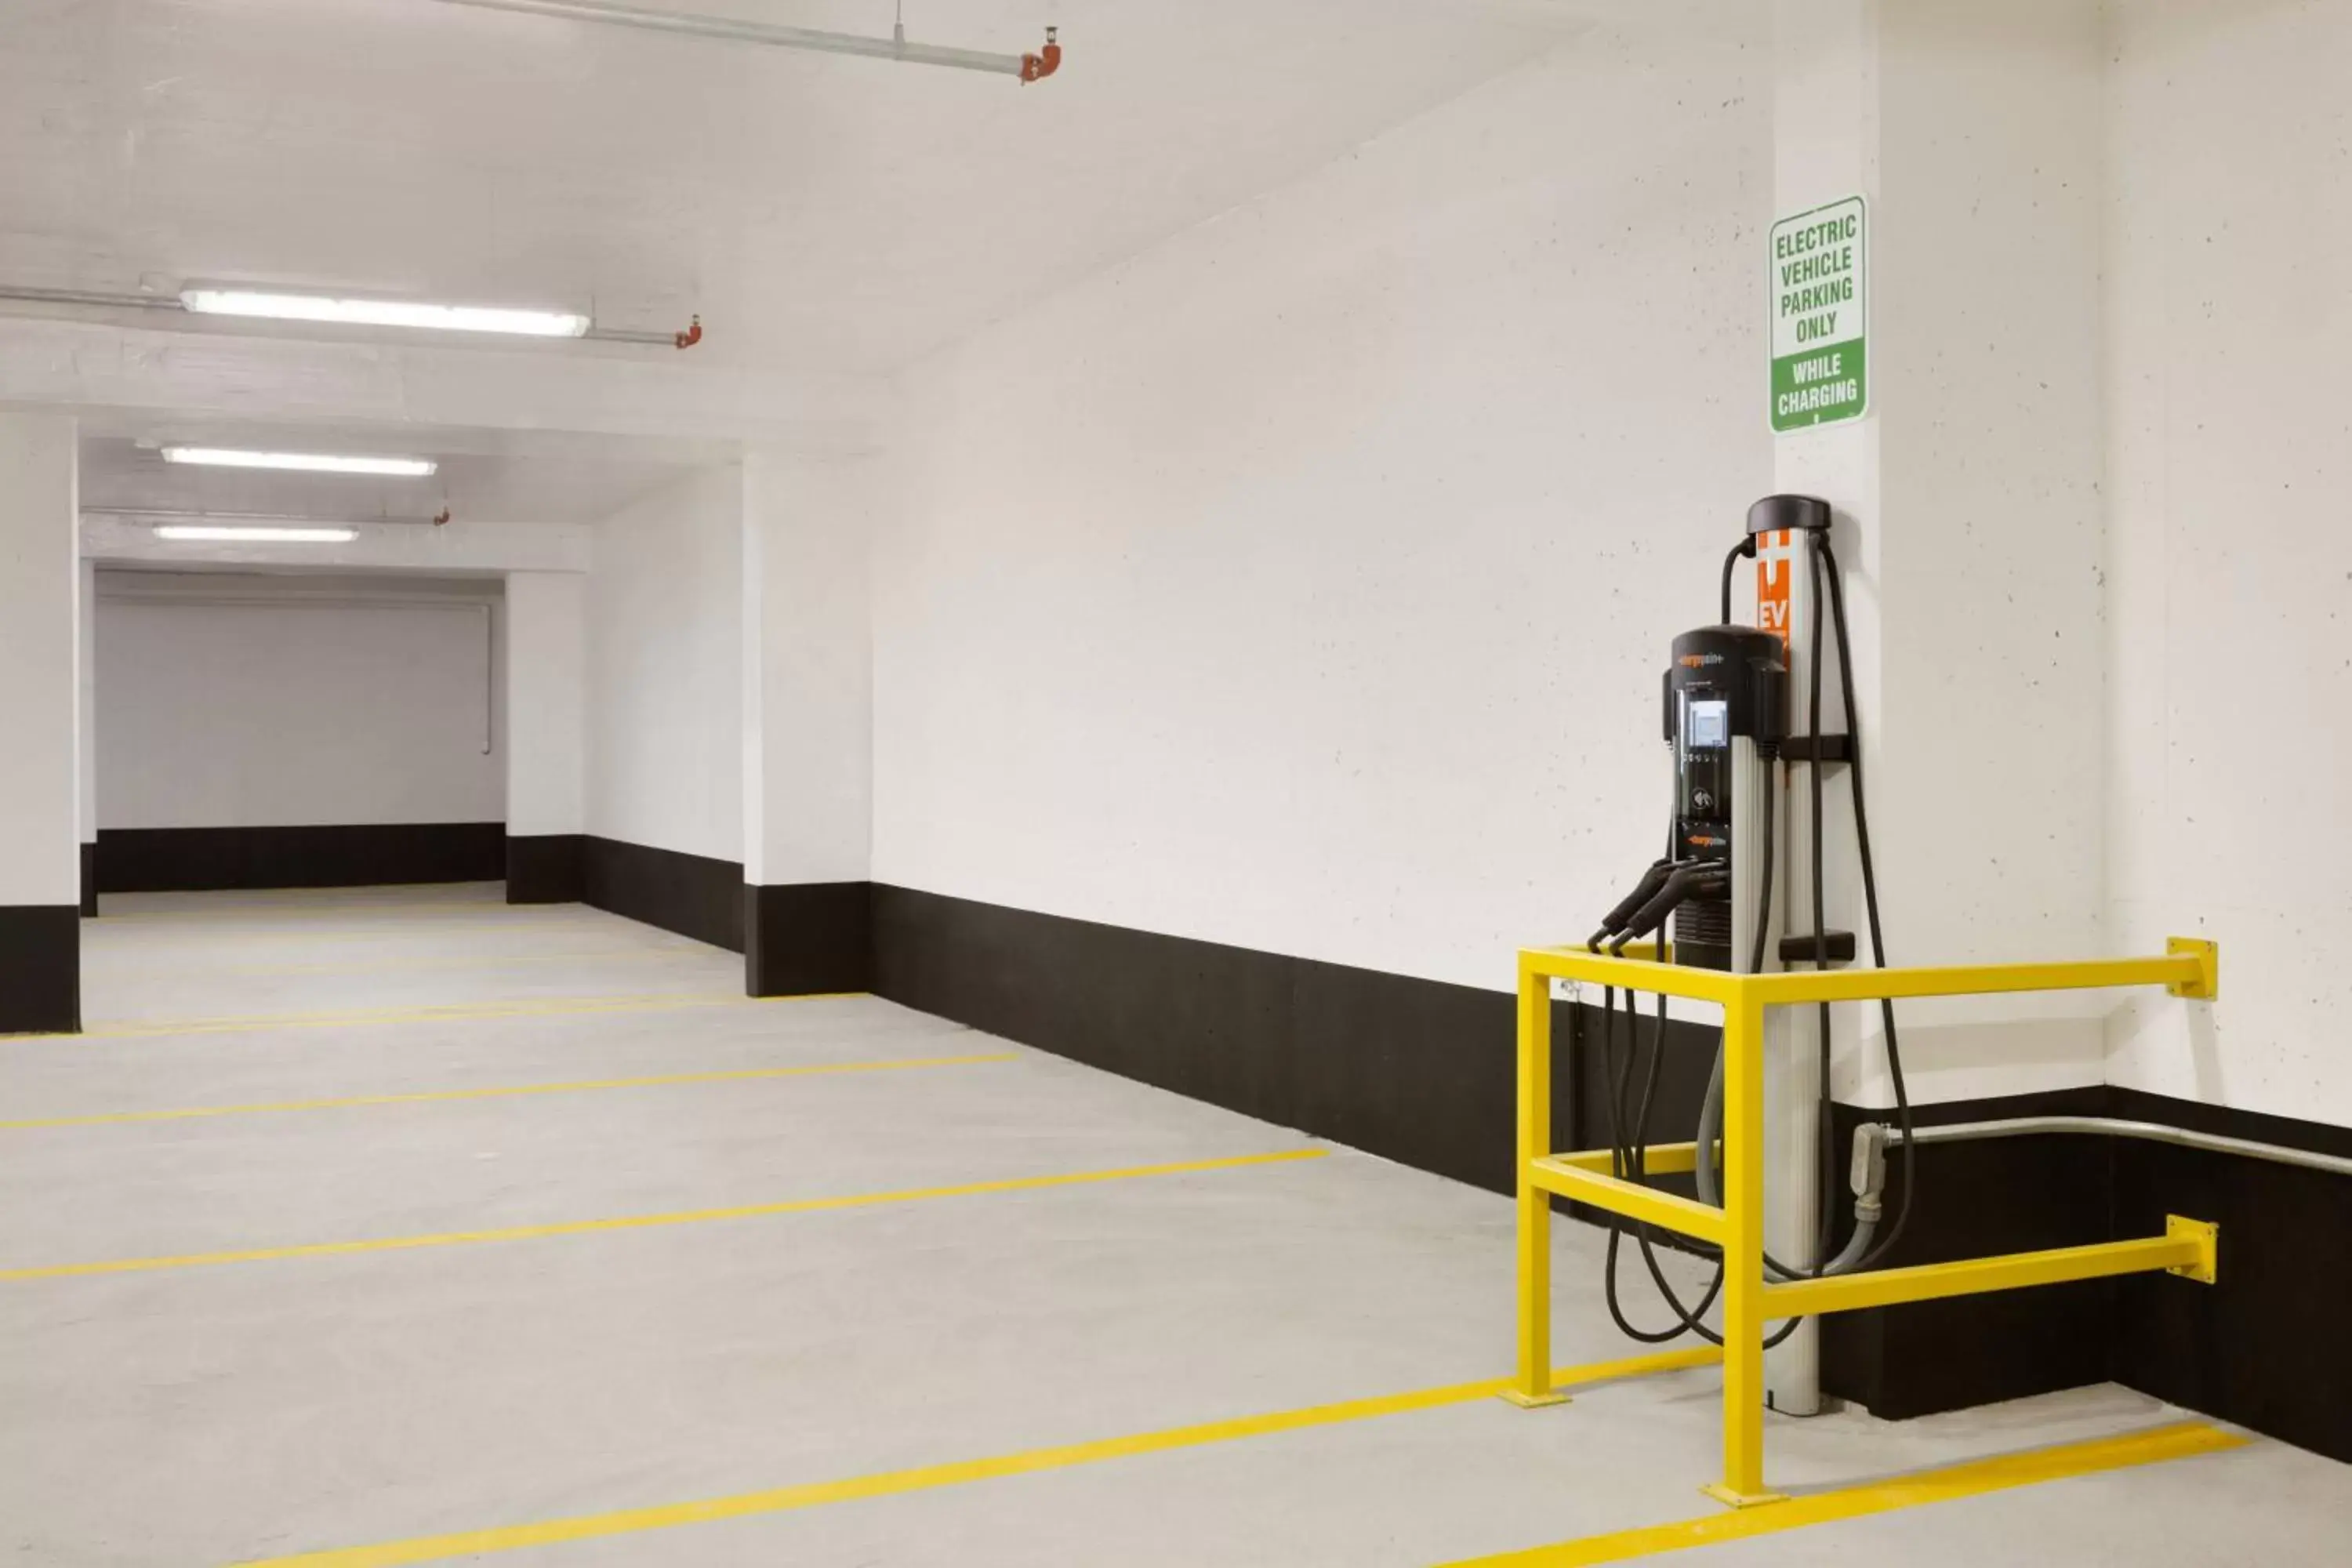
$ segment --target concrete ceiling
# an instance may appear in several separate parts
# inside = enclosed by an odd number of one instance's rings
[[[704,353],[858,374],[891,372],[1061,286],[1317,166],[1370,136],[1574,35],[1584,6],[1502,0],[908,0],[907,27],[916,39],[1017,53],[1057,22],[1069,54],[1061,75],[1044,84],[403,0],[9,0],[0,17],[0,281],[121,291],[214,279],[450,299],[592,305],[610,325],[667,330],[699,310],[712,331]],[[837,30],[887,33],[891,0],[640,0]]]
[[[185,281],[232,281],[449,300],[593,307],[604,325],[670,330],[699,312],[710,335],[695,352],[551,346],[548,375],[631,374],[611,360],[660,356],[705,374],[805,375],[820,403],[832,384],[882,378],[1088,274],[1307,173],[1370,138],[1608,19],[1634,25],[1722,0],[905,0],[915,40],[1017,53],[1056,23],[1068,53],[1061,75],[1043,84],[403,0],[9,0],[0,7],[0,285],[173,293]],[[87,504],[276,511],[416,510],[412,489],[167,470],[135,442],[181,439],[437,455],[446,466],[428,489],[463,515],[559,522],[603,515],[728,444],[569,437],[559,423],[534,432],[331,422],[291,376],[281,385],[246,371],[229,419],[209,406],[198,429],[146,406],[90,409]],[[887,34],[892,0],[636,0],[834,30]],[[217,342],[252,330],[136,311],[124,325]],[[158,363],[143,347],[117,354],[123,364]]]

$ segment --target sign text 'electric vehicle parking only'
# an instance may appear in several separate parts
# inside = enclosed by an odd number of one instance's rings
[[[1865,203],[1858,195],[1782,220],[1770,229],[1771,324],[1771,424],[1777,433],[1862,417],[1869,403],[1866,356],[1867,287]]]

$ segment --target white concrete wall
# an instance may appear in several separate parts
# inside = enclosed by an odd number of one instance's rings
[[[1506,987],[1517,944],[1580,935],[1656,852],[1668,800],[1656,694],[1671,636],[1715,618],[1715,566],[1772,474],[1763,402],[1762,225],[1771,198],[1769,50],[1722,35],[1637,46],[1597,34],[1388,133],[1308,179],[1180,237],[927,364],[908,379],[908,492],[876,556],[875,877],[897,885],[1445,980]]]
[[[822,459],[760,452],[744,464],[742,717],[745,881],[756,885],[862,881],[870,875],[872,700],[868,555],[884,498],[885,466],[873,459]]]
[[[587,832],[597,837],[729,860],[742,857],[742,470],[730,465],[706,469],[624,509],[598,524],[587,607],[588,687],[586,795]]]
[[[585,830],[586,638],[586,576],[572,573],[517,572],[505,578],[507,748],[506,756],[507,832],[513,837],[580,834]]]
[[[0,906],[78,906],[79,900],[78,805],[78,584],[73,528],[77,510],[77,426],[62,416],[0,414],[0,722],[5,722],[5,743],[0,743]]]
[[[1865,719],[1873,832],[1891,962],[1900,964],[2100,956],[2111,947],[2102,919],[2105,655],[2101,635],[2101,18],[2097,0],[1882,0],[1877,8],[1877,189],[1873,218],[1871,351],[1876,410],[1868,450],[1877,509],[1847,548]],[[2101,1083],[2107,996],[2030,995],[1907,1004],[1897,1013],[1912,1096],[1923,1101],[1987,1097]],[[1894,1100],[1875,1043],[1860,1053],[1840,1090],[1882,1107]],[[1847,1015],[1874,1042],[1872,1009]],[[1858,898],[1839,924],[1864,931]]]
[[[96,779],[96,573],[95,563],[84,558],[78,564],[77,645],[77,763],[78,784],[77,814],[79,840],[85,844],[95,843],[98,827],[98,801]]]
[[[99,577],[96,676],[98,821],[101,829],[496,822],[504,816],[503,760],[499,746],[497,584],[109,573]]]
[[[2171,933],[2218,937],[2223,949],[2222,996],[2209,1015],[2153,996],[2110,1021],[2108,1071],[2113,1082],[2281,1115],[2352,1124],[2352,1055],[2343,1047],[2352,1007],[2352,842],[2341,829],[2352,766],[2352,5],[2180,2],[2118,6],[2113,20],[2108,127],[2109,647],[2111,651],[2109,921],[2117,946],[2144,951]]]

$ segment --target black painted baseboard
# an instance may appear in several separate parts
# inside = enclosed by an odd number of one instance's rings
[[[509,905],[584,902],[585,877],[585,836],[576,835],[509,836],[505,841],[506,900]]]
[[[79,913],[85,917],[93,917],[99,914],[99,893],[96,867],[96,845],[92,842],[83,842],[79,847]]]
[[[1906,1419],[2106,1381],[2114,1300],[2109,1282],[2095,1281],[1828,1316],[1822,1322],[1822,1380],[1825,1393],[1863,1405],[1885,1419]],[[1918,1192],[1903,1234],[1884,1263],[1902,1267],[2110,1240],[2106,1142],[2095,1137],[2052,1136],[1923,1146],[1917,1152]],[[1919,1107],[1914,1120],[1923,1126],[2047,1114],[2102,1115],[2105,1091],[2094,1087],[2042,1094]],[[1834,1146],[1850,1150],[1853,1129],[1862,1121],[1893,1121],[1891,1112],[1839,1106]],[[1886,1211],[1894,1215],[1903,1200],[1902,1155],[1890,1151]],[[1851,1200],[1841,1175],[1836,1219],[1839,1245],[1851,1231]]]
[[[872,884],[862,882],[746,886],[742,889],[747,994],[764,997],[867,991],[873,983]]]
[[[2352,1463],[2352,1349],[2339,1331],[2344,1301],[2352,1296],[2352,1258],[2336,1240],[2352,1233],[2352,1178],[2125,1137],[2055,1135],[1921,1148],[1918,1208],[1890,1265],[2161,1235],[2169,1213],[2221,1225],[2220,1279],[2210,1286],[2156,1274],[1845,1314],[1824,1320],[1823,1387],[1893,1418],[2109,1380]],[[2147,1121],[2352,1157],[2352,1129],[2248,1113],[2111,1086],[1923,1108],[1920,1122],[1943,1124],[2057,1112]],[[1861,1114],[1841,1107],[1840,1123],[1848,1127]]]
[[[583,900],[593,907],[737,952],[744,951],[744,885],[740,863],[589,836],[583,840]]]
[[[2066,1135],[1922,1147],[1918,1200],[1893,1264],[1918,1263],[2160,1233],[2168,1211],[2221,1223],[2221,1283],[2210,1288],[2166,1276],[2062,1286],[1832,1316],[1823,1320],[1823,1386],[1895,1419],[2112,1379],[2338,1458],[2352,1461],[2352,1347],[2335,1329],[2352,1290],[2352,1253],[2334,1243],[2352,1231],[2352,1179],[2120,1139]],[[1132,1078],[1496,1192],[1512,1190],[1515,1013],[1509,995],[880,886],[873,888],[874,986],[877,994]],[[2058,1112],[2130,1117],[2352,1154],[2352,1130],[2238,1114],[2115,1089],[1924,1107],[1922,1124]],[[1603,1147],[1611,1054],[1597,1008],[1555,1006],[1556,1084],[1580,1091],[1553,1110],[1558,1146]],[[1716,1048],[1716,1029],[1671,1022],[1651,1123],[1656,1142],[1686,1139]],[[1637,1321],[1657,1317],[1637,1264],[1623,1271]],[[1865,1113],[1839,1108],[1839,1147]],[[1622,1060],[1628,1025],[1620,1014],[1613,1046]]]
[[[2343,1333],[2346,1302],[2352,1300],[2352,1253],[2342,1243],[2352,1232],[2352,1178],[2120,1137],[2111,1141],[2111,1226],[2116,1238],[2160,1233],[2168,1212],[2215,1221],[2221,1226],[2218,1282],[2203,1288],[2162,1276],[2118,1279],[2111,1369],[2116,1379],[2137,1389],[2352,1463],[2352,1347]],[[2352,1130],[2239,1111],[2110,1087],[2106,1114],[2352,1157]]]
[[[100,893],[336,887],[498,880],[505,875],[504,826],[498,823],[476,823],[100,830],[95,848],[95,890]]]
[[[1499,1193],[1511,1192],[1516,1083],[1514,997],[1504,994],[876,885],[873,991],[890,999],[1160,1087]],[[1564,1146],[1606,1146],[1600,1087],[1607,1080],[1598,1009],[1556,1005],[1556,1129]],[[1651,1121],[1660,1142],[1688,1137],[1711,1065],[1716,1030],[1673,1021]],[[1654,1025],[1641,1024],[1645,1049]]]
[[[0,906],[0,1034],[68,1033],[79,1031],[79,908],[72,903],[54,906]]]

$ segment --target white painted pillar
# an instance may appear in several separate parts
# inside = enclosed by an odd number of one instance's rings
[[[86,557],[79,560],[78,628],[77,647],[79,819],[80,911],[85,917],[98,914],[95,878],[95,849],[99,829],[96,772],[96,562]]]
[[[583,837],[585,831],[586,577],[583,573],[513,572],[506,574],[505,623],[506,777],[509,899],[510,902],[576,902],[582,896]]]
[[[753,453],[744,461],[743,703],[747,988],[756,996],[864,989],[870,970],[871,647],[867,555],[879,472],[870,461]]]
[[[1775,219],[1861,195],[1868,202],[1868,416],[1776,437],[1775,489],[1829,500],[1850,621],[1870,816],[1890,963],[2088,956],[2101,952],[2103,658],[2100,633],[2100,16],[2095,0],[1777,0],[1775,57]],[[2098,1000],[2028,996],[1900,1005],[1896,1020],[1913,1102],[2003,1096],[2103,1081]],[[1838,1098],[1878,1109],[1894,1101],[1876,1010],[1848,1007],[1835,1025]],[[1828,924],[1868,939],[1843,770],[1828,771]],[[1807,1152],[1790,1143],[1769,1155],[1784,1200],[1768,1218],[1768,1245],[1808,1256],[1813,1210],[1794,1168]],[[1810,1328],[1777,1353],[1767,1380],[1781,1409],[1811,1409],[1814,1359]],[[1811,1063],[1790,1060],[1774,1080],[1781,1095],[1806,1092]],[[1794,769],[1791,806],[1803,807],[1803,769]],[[1832,675],[1823,707],[1841,711]]]
[[[0,1033],[72,1030],[79,1028],[79,851],[78,761],[79,751],[77,426],[68,416],[0,414]]]

